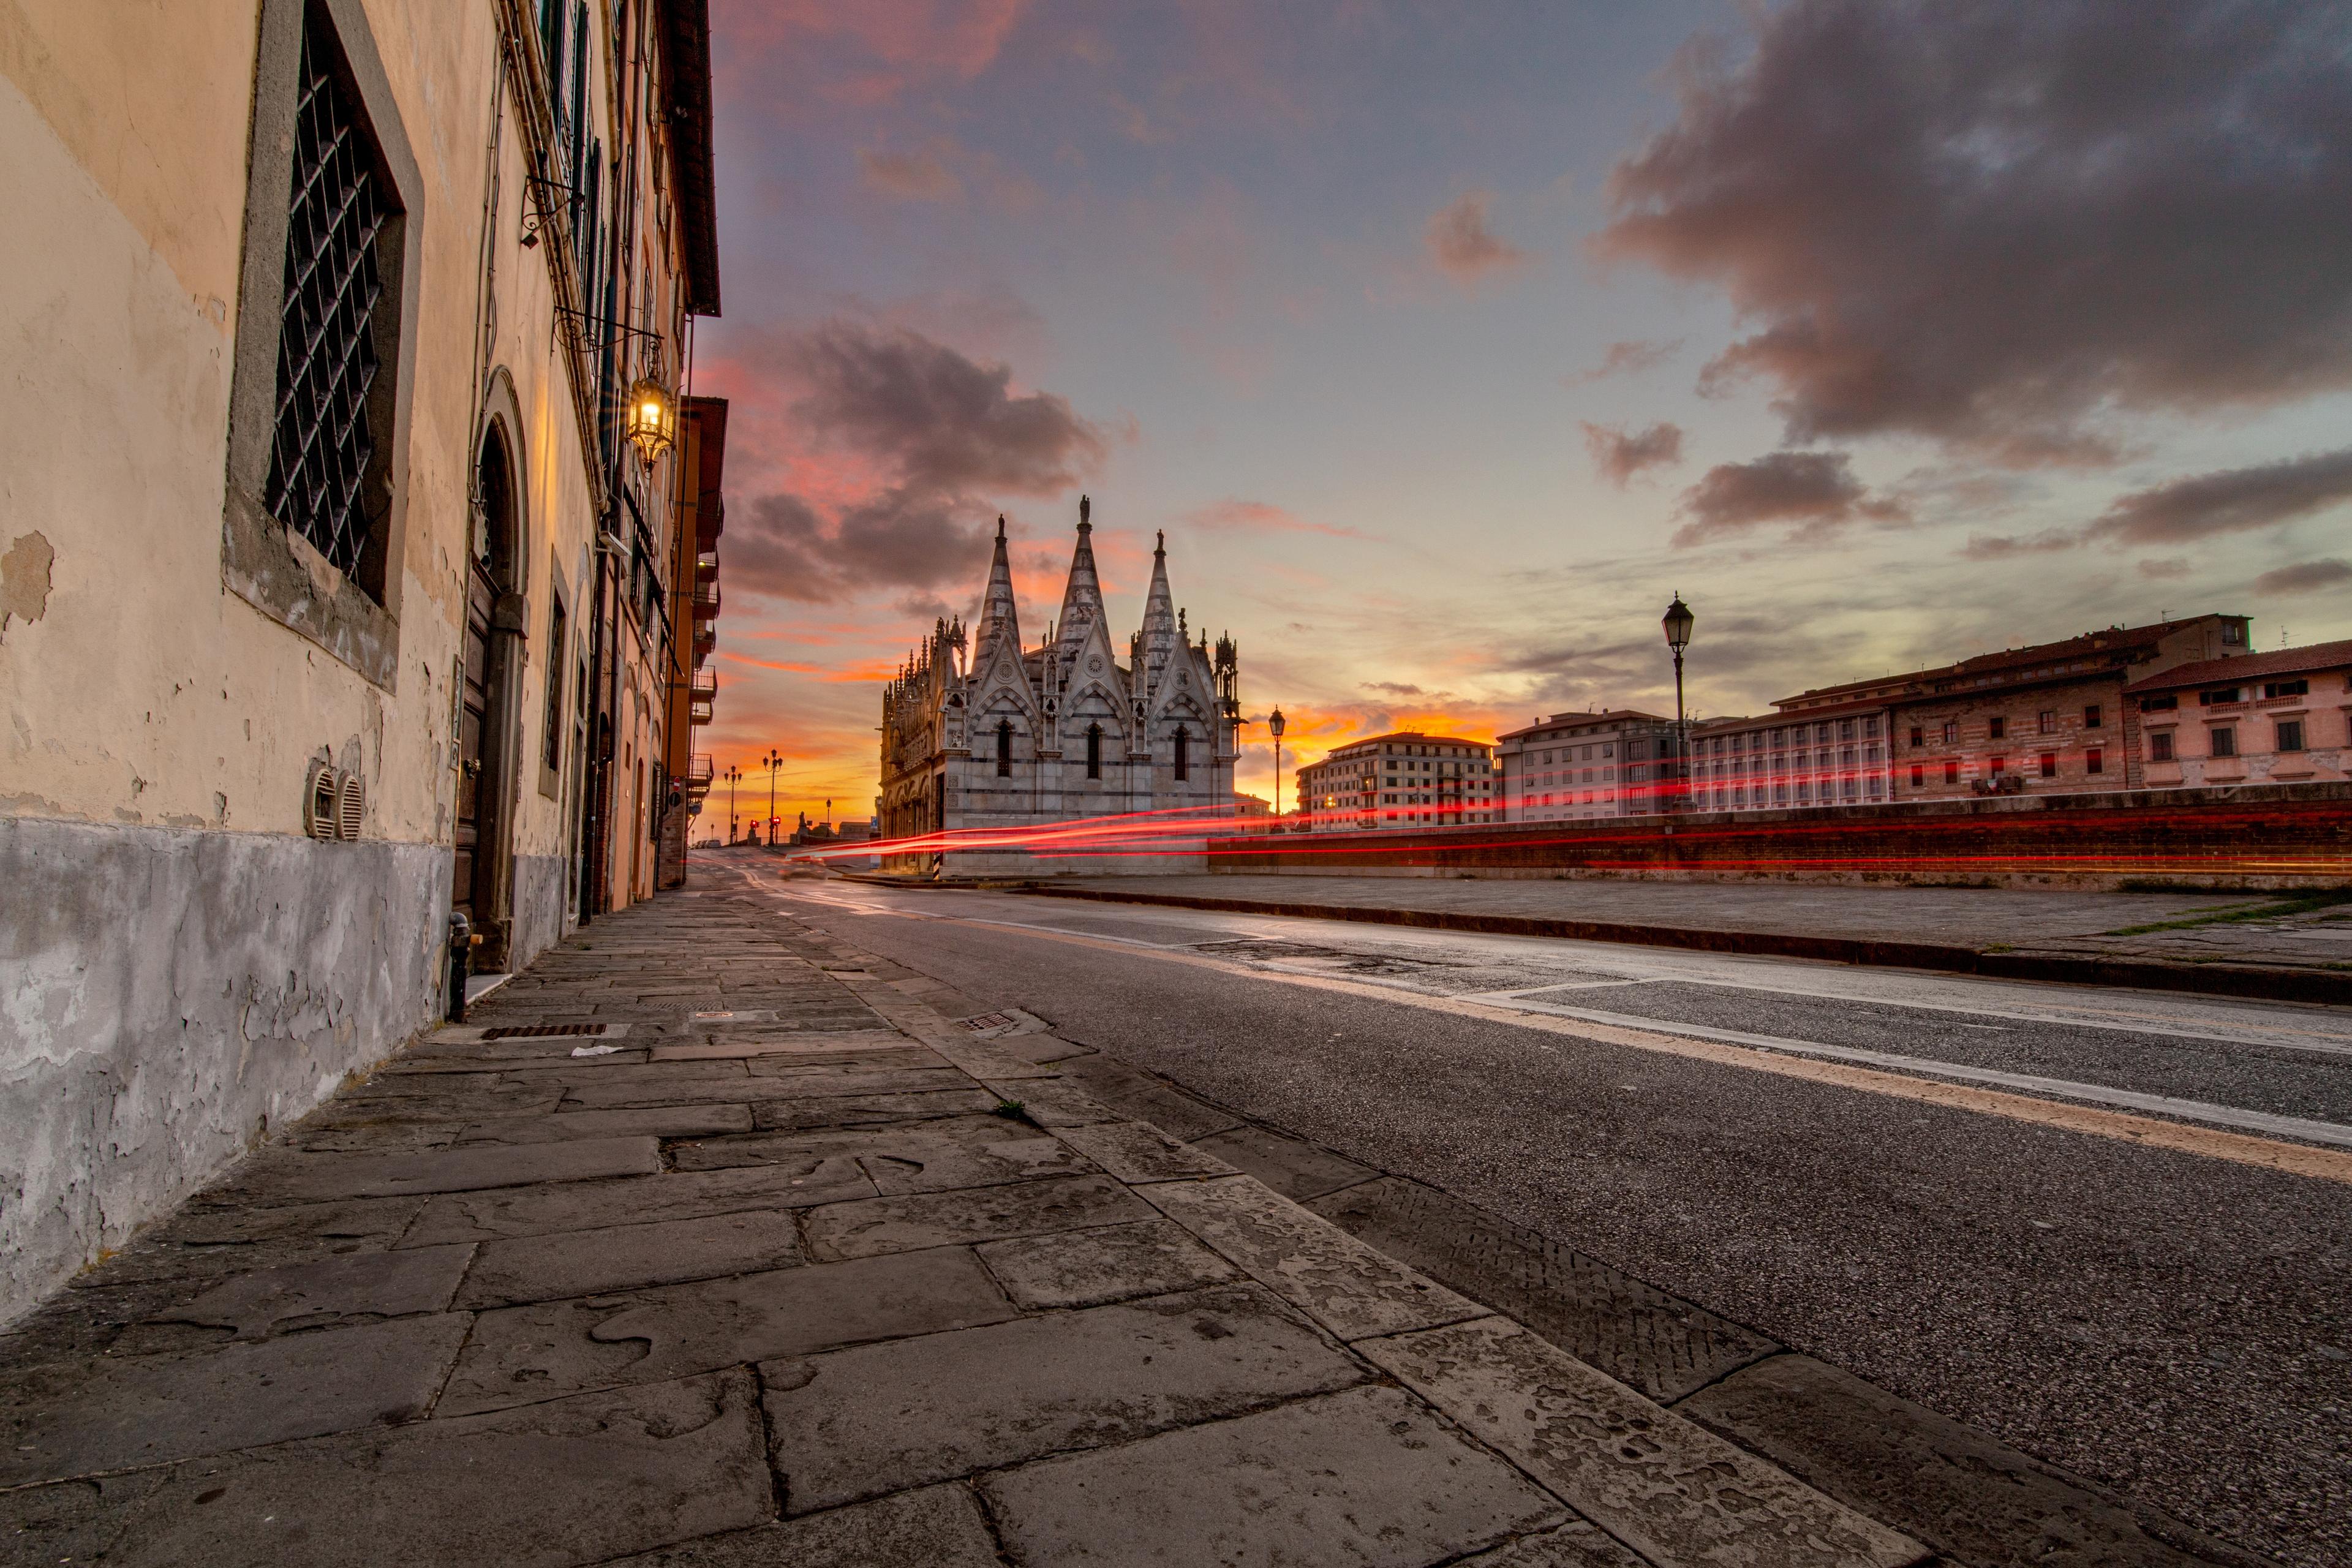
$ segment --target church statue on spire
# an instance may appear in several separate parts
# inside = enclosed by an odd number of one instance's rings
[[[1204,638],[1195,645],[1169,585],[1165,531],[1157,534],[1139,629],[1114,642],[1092,544],[1091,497],[1081,495],[1076,537],[1060,610],[1035,647],[1024,641],[1012,575],[1005,519],[999,515],[987,579],[967,643],[961,617],[943,619],[929,642],[938,656],[913,663],[887,691],[881,738],[881,835],[888,839],[968,829],[1015,829],[1095,816],[1187,813],[1209,822],[1231,816],[1238,742],[1237,659],[1229,638],[1213,655]],[[982,874],[1137,868],[1130,859],[1052,859],[1020,851],[957,850],[952,870]],[[937,855],[901,857],[904,871],[939,868]]]

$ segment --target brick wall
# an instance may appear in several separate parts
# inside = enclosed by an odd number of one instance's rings
[[[2011,796],[1820,811],[1716,813],[1614,822],[1519,824],[1415,832],[1258,836],[1211,840],[1208,859],[1212,872],[1521,877],[1612,876],[1692,879],[1765,877],[1852,881],[2113,886],[2130,879],[2170,879],[2237,888],[2352,884],[2352,783]]]

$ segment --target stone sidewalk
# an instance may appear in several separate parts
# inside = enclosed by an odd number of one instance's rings
[[[932,983],[843,948],[727,886],[702,886],[597,922],[366,1081],[355,1083],[0,1339],[0,1562],[31,1564],[656,1564],[1476,1563],[1496,1568],[1917,1563],[1927,1551],[1576,1359],[1519,1323],[1454,1294],[1133,1111],[1156,1091],[1139,1076],[1108,1105],[1106,1058],[1065,1073],[1076,1052],[1019,1015],[983,1016]]]

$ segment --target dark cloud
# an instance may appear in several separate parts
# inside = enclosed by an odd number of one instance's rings
[[[1591,369],[1563,378],[1563,384],[1571,386],[1587,384],[1621,374],[1635,374],[1654,367],[1672,355],[1681,345],[1681,339],[1664,342],[1631,340],[1613,342],[1607,346],[1601,363]]]
[[[1966,544],[1957,553],[1963,559],[1980,561],[2009,559],[2023,555],[2067,551],[2076,547],[2082,542],[2078,535],[2067,530],[2052,530],[2031,535],[2011,536],[1972,534]]]
[[[1033,495],[1055,494],[1101,460],[1107,446],[1100,429],[1076,415],[1066,399],[1043,392],[1013,395],[1009,366],[980,363],[917,332],[835,321],[809,331],[793,345],[793,358],[808,388],[793,411],[810,428],[896,468],[901,483],[917,489],[980,489]]]
[[[1528,259],[1528,253],[1509,244],[1493,232],[1488,215],[1494,197],[1491,192],[1479,191],[1466,194],[1432,216],[1427,226],[1426,239],[1437,266],[1458,281],[1472,284],[1488,273],[1507,269]]]
[[[1415,698],[1427,695],[1423,688],[1415,684],[1390,681],[1362,682],[1361,689],[1377,692],[1394,698]]]
[[[2137,569],[2141,575],[2157,580],[2172,580],[2185,578],[2191,574],[2190,563],[2184,557],[2144,558],[2137,563]]]
[[[2289,565],[2265,573],[2255,579],[2253,588],[2259,594],[2289,595],[2338,588],[2352,582],[2352,563],[2340,559],[2328,559]]]
[[[2268,405],[2352,384],[2352,8],[2334,0],[1797,0],[1759,16],[1755,52],[1734,68],[1718,47],[1687,48],[1677,62],[1678,121],[1617,166],[1609,187],[1615,218],[1595,240],[1597,252],[1719,284],[1755,330],[1706,367],[1703,388],[1754,374],[1774,384],[1792,442],[1901,432],[1927,436],[2014,464],[2112,457],[2105,411]]]
[[[2131,542],[2156,543],[2190,541],[2220,533],[2251,531],[2294,521],[2352,500],[2352,448],[2257,466],[2190,476],[2119,497],[2086,531],[2092,537]]]
[[[951,504],[895,489],[845,510],[829,522],[798,497],[779,494],[759,498],[730,518],[720,543],[723,585],[728,589],[805,603],[838,603],[887,589],[915,590],[901,600],[919,603],[926,619],[938,595],[925,592],[972,579],[984,566],[992,536],[993,513],[957,510]]]
[[[796,428],[822,455],[809,466],[839,465],[826,474],[824,504],[789,491],[760,497],[731,517],[720,548],[726,584],[751,593],[809,603],[840,602],[890,589],[929,612],[941,586],[965,584],[983,569],[1003,495],[1056,495],[1097,466],[1107,447],[1102,432],[1062,398],[1041,391],[1015,395],[1008,366],[982,363],[915,331],[835,320],[783,342],[774,371],[799,387],[791,409]]]
[[[1681,510],[1690,520],[1672,536],[1675,546],[1688,546],[1763,525],[1784,522],[1799,524],[1801,537],[1814,539],[1855,520],[1894,522],[1906,515],[1900,502],[1873,495],[1851,471],[1849,457],[1845,453],[1775,452],[1747,463],[1717,465],[1681,496]]]
[[[1682,455],[1683,430],[1672,423],[1659,422],[1640,432],[1629,434],[1625,429],[1582,422],[1581,426],[1591,456],[1601,477],[1621,489],[1645,468],[1680,462]]]

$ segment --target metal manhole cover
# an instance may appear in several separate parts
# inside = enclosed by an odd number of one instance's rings
[[[484,1042],[515,1038],[566,1037],[600,1036],[607,1033],[607,1025],[598,1024],[563,1024],[499,1026],[485,1029],[480,1037]]]

